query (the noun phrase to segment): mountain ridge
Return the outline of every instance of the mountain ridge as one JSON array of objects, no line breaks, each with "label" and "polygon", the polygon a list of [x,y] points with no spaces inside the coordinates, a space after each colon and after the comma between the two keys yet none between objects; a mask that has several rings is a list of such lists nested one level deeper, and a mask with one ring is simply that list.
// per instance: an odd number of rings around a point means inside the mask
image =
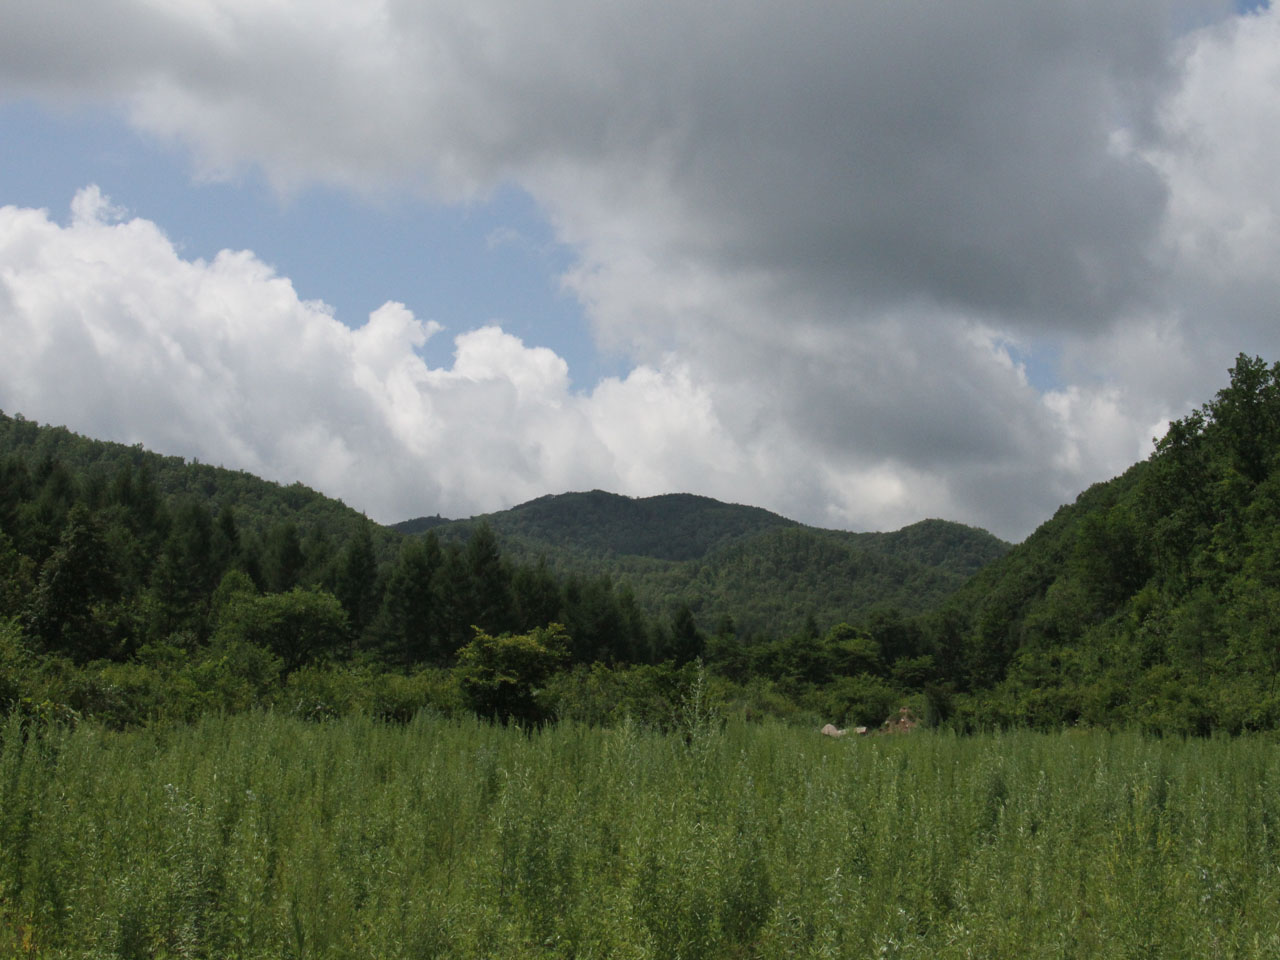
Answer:
[{"label": "mountain ridge", "polygon": [[758,507],[728,503],[698,494],[676,493],[639,498],[594,490],[546,495],[508,509],[450,522],[421,518],[392,525],[392,529],[410,533],[430,531],[444,540],[466,539],[481,524],[491,527],[506,552],[525,563],[543,561],[562,573],[587,577],[606,576],[627,582],[643,608],[654,616],[669,616],[680,606],[688,606],[704,629],[716,629],[728,616],[745,635],[796,632],[808,622],[858,621],[877,605],[917,613],[930,608],[1011,547],[985,530],[942,519],[922,520],[894,532],[858,533],[810,526]]}]

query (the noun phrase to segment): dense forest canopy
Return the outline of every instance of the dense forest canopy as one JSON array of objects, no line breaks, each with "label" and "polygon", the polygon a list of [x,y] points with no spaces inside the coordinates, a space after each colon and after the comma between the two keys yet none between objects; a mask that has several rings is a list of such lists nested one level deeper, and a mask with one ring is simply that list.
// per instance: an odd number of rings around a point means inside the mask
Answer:
[{"label": "dense forest canopy", "polygon": [[527,562],[545,561],[557,574],[624,579],[647,615],[664,618],[687,605],[701,628],[711,631],[729,617],[742,637],[774,636],[802,630],[809,620],[824,624],[863,619],[876,607],[891,607],[912,614],[932,608],[1010,546],[985,531],[941,520],[925,520],[893,533],[859,534],[808,527],[764,510],[685,494],[635,498],[595,491],[543,497],[515,508],[462,522],[423,517],[394,526],[407,534],[429,529],[446,541],[465,541],[479,522],[491,526],[509,557]]},{"label": "dense forest canopy", "polygon": [[473,521],[413,520],[409,533],[384,527],[313,491],[95,440],[0,413],[0,707],[67,715],[91,714],[122,724],[272,703],[314,717],[357,708],[400,718],[423,706],[524,722],[565,715],[598,722],[628,716],[664,722],[701,668],[720,706],[740,713],[875,724],[905,703],[925,720],[961,726],[1097,724],[1187,733],[1276,729],[1280,713],[1280,368],[1242,355],[1216,398],[1171,426],[1148,461],[1086,491],[1015,548],[962,525],[929,520],[890,534],[856,534],[816,530],[763,511],[682,494],[639,500],[598,492],[548,497]]}]

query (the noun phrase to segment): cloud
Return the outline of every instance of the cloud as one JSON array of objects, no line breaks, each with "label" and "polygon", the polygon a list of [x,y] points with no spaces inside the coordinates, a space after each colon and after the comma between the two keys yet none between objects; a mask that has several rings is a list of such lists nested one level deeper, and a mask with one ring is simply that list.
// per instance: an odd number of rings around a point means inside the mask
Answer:
[{"label": "cloud", "polygon": [[[338,321],[323,303],[301,301],[290,283],[248,251],[224,251],[211,261],[184,260],[155,223],[126,217],[92,186],[75,196],[70,222],[59,226],[45,211],[0,207],[0,334],[11,347],[0,358],[0,405],[91,434],[241,468],[284,482],[300,479],[388,521],[426,512],[465,515],[506,506],[544,493],[599,486],[638,496],[682,488],[770,506],[820,522],[866,525],[891,517],[907,522],[923,500],[955,506],[930,466],[951,460],[924,438],[918,451],[895,460],[849,452],[879,447],[894,396],[883,379],[850,384],[837,358],[825,368],[783,370],[771,388],[675,354],[574,394],[564,359],[490,326],[457,335],[452,365],[432,368],[421,350],[440,327],[417,319],[402,304],[386,303],[355,330]],[[939,411],[958,383],[994,355],[991,342],[970,336],[966,345],[970,361],[949,384],[920,384],[918,401]],[[1017,444],[949,438],[982,465],[1017,451]],[[906,329],[883,332],[886,354],[925,371],[933,361],[905,358]],[[1012,390],[1026,390],[1006,364]],[[918,414],[905,410],[899,420],[907,426]],[[809,403],[796,396],[808,380]],[[939,438],[958,426],[940,424]]]},{"label": "cloud", "polygon": [[1166,199],[1162,180],[1140,155],[1108,148],[1117,123],[1139,133],[1152,127],[1153,93],[1169,76],[1170,3],[1157,0],[1118,5],[1100,0],[1050,7],[1017,2],[784,7],[760,0],[725,6],[700,0],[672,9],[632,0],[613,4],[533,2],[330,4],[223,2],[158,6],[136,0],[91,29],[73,29],[53,10],[28,9],[0,43],[4,75],[18,89],[95,83],[122,96],[140,128],[190,144],[210,172],[258,163],[283,186],[321,179],[364,189],[408,186],[446,198],[466,197],[512,179],[532,192],[591,267],[608,272],[618,246],[667,264],[690,259],[705,269],[773,275],[781,287],[836,304],[920,296],[1025,322],[1100,323],[1141,292],[1145,241],[1156,228]]},{"label": "cloud", "polygon": [[[258,167],[285,191],[318,183],[460,203],[512,184],[532,196],[576,259],[562,282],[582,302],[601,344],[628,353],[633,372],[573,393],[563,360],[490,327],[459,335],[451,367],[430,368],[419,352],[438,329],[389,304],[352,332],[248,253],[223,253],[210,263],[182,261],[153,223],[113,220],[89,193],[76,202],[98,211],[61,227],[39,212],[5,209],[0,309],[23,358],[46,376],[78,370],[103,398],[92,414],[100,427],[147,423],[149,444],[181,452],[199,436],[231,464],[316,483],[380,514],[488,509],[539,493],[598,485],[637,494],[682,488],[765,505],[807,520],[875,528],[941,514],[1019,537],[1085,485],[1119,471],[1148,450],[1152,430],[1217,390],[1238,350],[1280,356],[1274,313],[1280,198],[1271,168],[1280,138],[1280,14],[1235,15],[1219,2],[929,3],[818,5],[586,2],[309,4],[242,0],[161,5],[135,0],[71,24],[44,5],[21,4],[0,40],[0,89],[13,95],[110,100],[142,131],[184,144],[205,176]],[[38,376],[9,360],[5,403],[50,420]],[[1045,350],[1056,359],[1053,383],[1037,382],[1016,360]],[[371,458],[389,464],[365,487],[356,477]],[[170,426],[155,420],[154,409],[181,411]]]},{"label": "cloud", "polygon": [[300,479],[388,521],[426,512],[471,515],[552,491],[598,486],[646,495],[667,489],[674,476],[692,485],[732,474],[735,452],[706,395],[683,372],[638,368],[624,379],[607,378],[591,394],[573,394],[564,359],[490,326],[457,335],[452,365],[432,368],[420,352],[440,326],[418,320],[402,304],[385,303],[356,330],[343,325],[323,303],[300,301],[291,284],[248,251],[223,251],[212,262],[183,260],[155,223],[125,218],[92,186],[75,196],[70,223],[59,226],[45,211],[0,207],[0,335],[10,347],[0,355],[0,405],[97,436],[247,469],[286,483]]}]

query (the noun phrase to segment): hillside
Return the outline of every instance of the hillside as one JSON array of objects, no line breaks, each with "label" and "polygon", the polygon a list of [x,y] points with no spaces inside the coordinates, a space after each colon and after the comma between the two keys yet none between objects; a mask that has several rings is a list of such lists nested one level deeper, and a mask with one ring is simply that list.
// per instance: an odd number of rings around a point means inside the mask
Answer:
[{"label": "hillside", "polygon": [[1153,730],[1184,733],[1275,728],[1280,722],[1280,368],[1242,355],[1232,370],[1230,385],[1200,409],[1172,425],[1151,458],[1111,481],[1091,487],[1000,560],[986,568],[949,600],[944,611],[920,622],[958,688],[969,691],[971,714],[988,722],[1140,724]]},{"label": "hillside", "polygon": [[[644,557],[675,562],[700,558],[713,548],[729,540],[776,527],[799,526],[794,522],[759,508],[735,505],[689,494],[672,494],[638,499],[596,490],[545,496],[483,518],[503,538],[526,550],[545,553],[571,565],[593,567],[605,558]],[[446,526],[426,517],[394,524],[392,528],[406,534]],[[472,521],[458,521],[452,535],[468,530]]]},{"label": "hillside", "polygon": [[[284,485],[262,479],[247,472],[222,468],[147,451],[140,445],[133,446],[83,437],[59,426],[46,426],[18,415],[9,416],[0,411],[0,462],[8,462],[11,468],[23,463],[35,475],[55,469],[67,478],[60,484],[85,483],[89,499],[108,497],[111,486],[133,476],[149,486],[158,503],[188,501],[201,504],[215,515],[224,509],[233,510],[240,530],[264,538],[278,525],[292,524],[304,540],[308,536],[342,540],[370,523],[363,514],[300,483]],[[383,553],[388,553],[400,538],[390,531],[373,534]],[[19,496],[16,490],[10,492],[11,499]]]},{"label": "hillside", "polygon": [[654,616],[667,616],[683,605],[689,607],[704,630],[713,630],[730,617],[741,636],[798,632],[808,621],[828,626],[841,621],[859,622],[876,606],[890,606],[911,613],[928,609],[1009,548],[987,532],[940,520],[923,521],[893,533],[857,534],[809,527],[759,508],[726,503],[683,493],[637,499],[594,491],[543,497],[510,509],[463,521],[425,526],[424,518],[395,525],[403,533],[432,528],[444,540],[465,540],[480,521],[492,527],[505,553],[529,563],[544,559],[556,571],[586,577],[606,576],[626,582],[642,608]]}]

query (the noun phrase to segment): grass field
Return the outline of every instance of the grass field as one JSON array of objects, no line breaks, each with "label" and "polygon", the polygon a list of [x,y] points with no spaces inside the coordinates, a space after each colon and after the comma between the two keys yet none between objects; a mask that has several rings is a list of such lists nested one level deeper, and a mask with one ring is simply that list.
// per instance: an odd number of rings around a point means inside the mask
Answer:
[{"label": "grass field", "polygon": [[351,718],[318,725],[262,714],[200,721],[196,725],[113,734],[90,725],[27,736],[12,719],[0,745],[0,957],[611,957],[1203,958],[1280,956],[1280,754],[1264,740],[1162,741],[1109,733],[1007,734],[967,737],[928,733],[841,741],[778,725],[718,727],[693,716],[682,734],[662,734],[628,726],[604,730],[564,724],[533,733],[423,716],[404,727]]}]

